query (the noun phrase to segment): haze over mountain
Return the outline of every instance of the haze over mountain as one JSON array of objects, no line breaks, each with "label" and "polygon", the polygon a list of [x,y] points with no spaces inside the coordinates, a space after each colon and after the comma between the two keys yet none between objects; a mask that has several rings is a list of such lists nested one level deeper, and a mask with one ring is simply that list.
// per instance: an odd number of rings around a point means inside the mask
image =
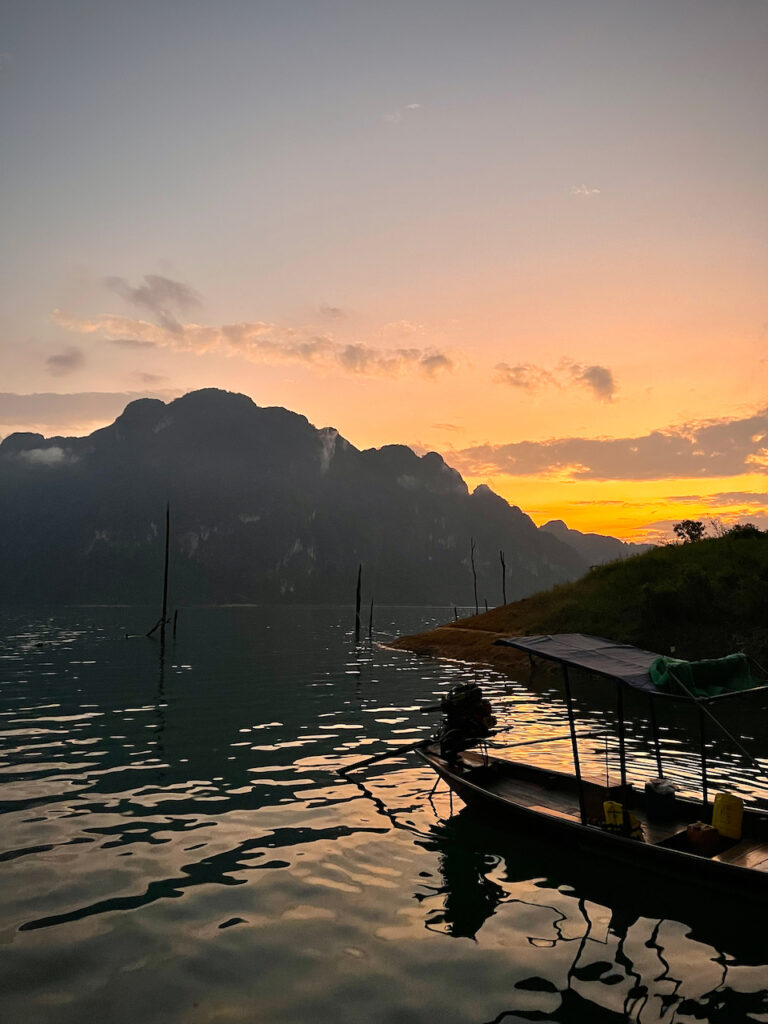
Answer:
[{"label": "haze over mountain", "polygon": [[363,563],[366,596],[385,603],[430,603],[468,605],[474,603],[469,540],[475,539],[479,605],[501,603],[500,549],[506,554],[508,601],[580,576],[596,558],[578,552],[559,531],[539,530],[528,516],[482,485],[470,493],[461,476],[433,451],[421,457],[401,444],[360,451],[331,428],[317,429],[304,417],[283,408],[260,408],[244,395],[204,388],[169,403],[147,398],[131,402],[113,424],[82,438],[45,437],[34,433],[13,433],[0,444],[0,600],[7,602],[157,602],[161,572],[165,502],[170,501],[172,520],[172,602],[351,602],[357,565]]}]

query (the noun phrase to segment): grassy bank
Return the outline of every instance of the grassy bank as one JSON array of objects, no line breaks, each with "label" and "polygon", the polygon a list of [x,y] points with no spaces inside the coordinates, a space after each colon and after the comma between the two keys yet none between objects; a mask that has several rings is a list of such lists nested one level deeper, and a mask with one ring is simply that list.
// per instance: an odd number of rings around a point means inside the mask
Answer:
[{"label": "grassy bank", "polygon": [[489,663],[503,669],[519,665],[519,655],[492,645],[497,636],[568,632],[592,633],[653,650],[686,658],[716,657],[742,649],[768,668],[768,534],[733,534],[689,544],[661,547],[630,559],[596,567],[580,580],[424,633],[398,639],[393,646],[428,655]]}]

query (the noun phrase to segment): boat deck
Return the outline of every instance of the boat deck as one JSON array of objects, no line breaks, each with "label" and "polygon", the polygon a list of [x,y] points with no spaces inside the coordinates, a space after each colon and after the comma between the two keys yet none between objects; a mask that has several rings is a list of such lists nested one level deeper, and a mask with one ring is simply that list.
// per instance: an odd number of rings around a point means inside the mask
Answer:
[{"label": "boat deck", "polygon": [[[515,763],[491,758],[491,765],[505,764],[505,770],[493,778],[483,776],[482,787],[500,798],[545,815],[578,823],[581,821],[578,794],[574,784],[570,789],[562,784],[564,778],[555,773],[531,771],[529,766],[519,765],[520,774],[514,773]],[[712,860],[768,873],[768,840],[745,837],[714,856]],[[691,813],[674,820],[662,822],[650,821],[642,806],[635,806],[631,809],[642,825],[645,842],[654,845],[665,844],[686,831],[687,826],[699,816],[701,810],[692,805]],[[472,751],[464,751],[460,758],[463,768],[469,773],[485,768],[487,762],[482,755]],[[604,795],[605,785],[595,780],[585,779],[585,786],[596,794]],[[684,807],[679,809],[683,815],[689,809]]]}]

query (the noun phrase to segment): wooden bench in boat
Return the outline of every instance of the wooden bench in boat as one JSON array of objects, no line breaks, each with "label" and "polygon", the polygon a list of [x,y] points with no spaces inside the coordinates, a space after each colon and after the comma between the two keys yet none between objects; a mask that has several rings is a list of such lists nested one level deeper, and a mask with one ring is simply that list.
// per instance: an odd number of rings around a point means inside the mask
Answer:
[{"label": "wooden bench in boat", "polygon": [[711,859],[719,861],[768,873],[768,841],[746,838],[739,841],[724,851],[716,855]]}]

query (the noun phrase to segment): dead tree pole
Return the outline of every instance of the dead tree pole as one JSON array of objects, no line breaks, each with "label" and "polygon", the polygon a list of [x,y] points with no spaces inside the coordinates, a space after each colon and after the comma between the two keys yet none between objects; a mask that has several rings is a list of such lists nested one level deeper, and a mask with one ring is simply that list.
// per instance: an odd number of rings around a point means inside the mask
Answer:
[{"label": "dead tree pole", "polygon": [[475,613],[476,616],[479,611],[477,588],[477,576],[474,556],[476,547],[474,538],[472,536],[471,541],[471,546],[470,553],[473,578]]},{"label": "dead tree pole", "polygon": [[502,586],[502,591],[503,603],[505,606],[507,602],[506,589],[506,568],[504,551],[500,549],[499,554],[501,566]]},{"label": "dead tree pole", "polygon": [[170,523],[169,502],[166,507],[164,567],[162,605],[161,616],[157,623],[146,634],[147,638],[151,636],[160,628],[160,633],[161,645],[164,645],[165,637],[165,629],[167,622],[168,570],[169,572],[169,549]]},{"label": "dead tree pole", "polygon": [[372,638],[373,620],[374,604],[373,597],[370,602],[369,614],[368,629],[368,636],[369,640]]},{"label": "dead tree pole", "polygon": [[355,629],[355,642],[358,643],[360,639],[360,620],[361,598],[361,588],[362,564],[359,564],[358,569],[356,593]]},{"label": "dead tree pole", "polygon": [[169,569],[169,548],[170,526],[170,506],[168,501],[166,506],[165,527],[164,577],[163,580],[163,590],[160,633],[161,639],[161,644],[165,639],[165,630],[167,622],[168,577]]}]

